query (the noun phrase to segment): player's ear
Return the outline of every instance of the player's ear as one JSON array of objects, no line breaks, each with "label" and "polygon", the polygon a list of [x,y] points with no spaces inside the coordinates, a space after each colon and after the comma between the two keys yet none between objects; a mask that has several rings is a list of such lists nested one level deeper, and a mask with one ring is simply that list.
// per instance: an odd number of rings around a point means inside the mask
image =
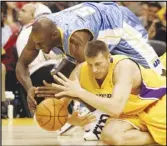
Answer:
[{"label": "player's ear", "polygon": [[55,39],[59,37],[59,31],[56,29],[55,28],[52,32],[52,39]]},{"label": "player's ear", "polygon": [[57,36],[57,31],[55,30],[53,31],[52,32],[52,39],[54,40]]}]

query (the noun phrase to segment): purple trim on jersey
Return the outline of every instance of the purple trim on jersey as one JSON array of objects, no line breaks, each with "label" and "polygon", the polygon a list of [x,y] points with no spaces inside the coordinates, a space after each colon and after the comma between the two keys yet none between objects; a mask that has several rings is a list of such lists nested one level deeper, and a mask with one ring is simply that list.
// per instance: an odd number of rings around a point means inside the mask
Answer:
[{"label": "purple trim on jersey", "polygon": [[154,88],[155,89],[147,87],[144,83],[143,81],[142,83],[142,88],[140,93],[140,97],[143,98],[147,99],[151,98],[155,98],[159,99],[165,95],[166,93],[166,87]]}]

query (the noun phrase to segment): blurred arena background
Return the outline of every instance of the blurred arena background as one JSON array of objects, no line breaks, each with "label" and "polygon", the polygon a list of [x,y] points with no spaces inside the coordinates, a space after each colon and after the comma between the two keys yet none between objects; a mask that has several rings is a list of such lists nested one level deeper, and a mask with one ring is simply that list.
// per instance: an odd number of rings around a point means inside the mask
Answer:
[{"label": "blurred arena background", "polygon": [[[1,108],[2,128],[3,133],[2,134],[3,141],[2,142],[3,145],[25,145],[23,144],[32,145],[41,144],[41,145],[47,141],[46,145],[49,144],[55,144],[56,141],[51,133],[43,131],[42,130],[43,134],[38,128],[33,128],[34,124],[32,119],[27,108],[26,107],[24,98],[21,96],[25,96],[23,88],[16,78],[15,70],[17,61],[27,41],[27,36],[30,32],[29,30],[21,31],[28,27],[29,27],[30,22],[43,13],[55,13],[82,2],[34,2],[15,2],[1,1],[1,31],[2,47],[1,45],[2,52],[1,56],[2,74],[1,82],[2,86],[1,95]],[[166,50],[166,2],[125,2],[115,2],[126,7],[127,7],[138,16],[144,26],[148,32],[148,36],[150,44],[156,49]],[[29,66],[31,74],[43,65],[50,61],[54,65],[54,60],[59,61],[62,55],[56,55],[52,52],[49,54],[44,54],[42,51],[39,57]],[[11,122],[8,118],[8,109],[9,99],[5,96],[10,96],[10,95],[14,96],[14,99],[10,99],[10,102],[13,106],[13,118],[12,125],[14,125],[13,130],[15,132],[10,135],[8,128],[12,129]],[[77,140],[70,144],[80,144],[82,142],[86,145],[94,144],[100,145],[101,143],[90,142],[88,143]],[[69,144],[70,138],[66,137],[62,139],[60,137],[61,144]],[[30,4],[37,5],[35,9],[24,8],[24,5],[29,3]],[[77,132],[72,136],[76,138]],[[51,141],[47,140],[47,138],[51,138]],[[39,143],[34,141],[40,140]],[[158,54],[159,57],[163,54]],[[71,135],[67,133],[66,136]],[[6,91],[11,91],[10,93]],[[81,133],[77,134],[80,135]]]}]

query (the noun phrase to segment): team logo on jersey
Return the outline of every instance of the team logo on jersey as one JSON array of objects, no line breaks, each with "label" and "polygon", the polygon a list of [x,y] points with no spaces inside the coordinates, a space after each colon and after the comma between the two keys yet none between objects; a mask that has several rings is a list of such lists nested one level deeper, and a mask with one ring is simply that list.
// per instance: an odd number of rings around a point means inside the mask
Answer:
[{"label": "team logo on jersey", "polygon": [[95,94],[98,96],[105,98],[111,98],[112,96],[112,94]]},{"label": "team logo on jersey", "polygon": [[160,60],[157,58],[152,60],[153,64],[153,65],[155,68],[160,64]]}]

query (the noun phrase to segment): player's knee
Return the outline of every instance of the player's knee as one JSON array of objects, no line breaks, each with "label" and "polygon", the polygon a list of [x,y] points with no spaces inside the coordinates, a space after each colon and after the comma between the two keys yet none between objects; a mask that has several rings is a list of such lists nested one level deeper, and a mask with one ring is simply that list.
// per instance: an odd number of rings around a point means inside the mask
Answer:
[{"label": "player's knee", "polygon": [[111,137],[112,133],[108,133],[110,132],[105,129],[104,128],[101,134],[101,140],[105,143],[110,145],[111,143],[112,145],[112,140],[111,139],[112,135]]},{"label": "player's knee", "polygon": [[119,136],[119,132],[118,134],[114,129],[113,131],[111,127],[111,129],[106,127],[105,127],[102,132],[101,135],[101,140],[105,143],[111,145],[123,145],[123,142],[122,144],[123,140],[121,140],[121,137]]},{"label": "player's knee", "polygon": [[109,132],[110,130],[106,131],[104,131],[101,135],[101,140],[105,143],[109,145],[123,145],[123,143],[124,145],[123,140],[121,140],[121,138],[118,133],[111,133]]}]

